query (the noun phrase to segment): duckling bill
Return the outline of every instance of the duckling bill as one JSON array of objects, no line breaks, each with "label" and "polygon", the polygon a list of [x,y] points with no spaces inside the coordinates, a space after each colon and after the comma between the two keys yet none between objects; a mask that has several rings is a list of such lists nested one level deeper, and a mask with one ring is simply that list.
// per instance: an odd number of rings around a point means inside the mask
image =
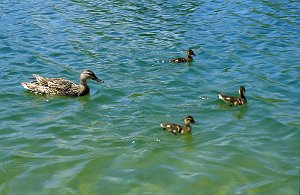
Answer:
[{"label": "duckling bill", "polygon": [[183,134],[191,132],[192,130],[191,124],[197,124],[193,117],[189,115],[190,116],[186,116],[184,120],[184,124],[182,125],[166,122],[168,123],[163,123],[160,125],[163,129],[168,131],[176,135],[179,133]]},{"label": "duckling bill", "polygon": [[90,91],[87,81],[90,79],[99,82],[103,83],[104,81],[98,78],[95,74],[95,73],[90,70],[84,70],[80,75],[80,82],[81,83],[77,84],[71,81],[61,78],[45,78],[40,76],[36,74],[33,74],[35,80],[31,82],[24,82],[20,84],[26,89],[32,92],[40,94],[57,95],[68,96],[72,96],[74,97],[87,95]]},{"label": "duckling bill", "polygon": [[240,86],[239,91],[240,96],[239,97],[231,96],[226,95],[222,93],[219,93],[219,99],[220,99],[227,103],[231,106],[239,105],[243,105],[247,103],[247,98],[246,100],[245,94],[246,90],[244,86]]},{"label": "duckling bill", "polygon": [[189,49],[187,52],[187,57],[185,58],[178,58],[170,60],[169,62],[178,63],[189,62],[193,61],[193,60],[192,56],[196,56],[192,49]]}]

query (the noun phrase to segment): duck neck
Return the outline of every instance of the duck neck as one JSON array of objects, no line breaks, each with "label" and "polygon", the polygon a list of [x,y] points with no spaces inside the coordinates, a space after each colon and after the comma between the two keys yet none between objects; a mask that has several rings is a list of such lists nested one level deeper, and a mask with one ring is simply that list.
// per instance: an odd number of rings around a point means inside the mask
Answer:
[{"label": "duck neck", "polygon": [[192,61],[193,59],[191,55],[188,55],[187,57],[187,61]]},{"label": "duck neck", "polygon": [[81,91],[84,91],[89,92],[89,88],[87,84],[87,79],[83,78],[80,78],[80,86],[82,86],[83,90]]},{"label": "duck neck", "polygon": [[245,95],[243,94],[245,93],[241,93],[240,96],[241,98],[246,99]]},{"label": "duck neck", "polygon": [[191,131],[191,127],[190,124],[185,124],[184,127],[184,131],[187,132]]},{"label": "duck neck", "polygon": [[87,86],[87,79],[81,78],[80,79],[80,85]]}]

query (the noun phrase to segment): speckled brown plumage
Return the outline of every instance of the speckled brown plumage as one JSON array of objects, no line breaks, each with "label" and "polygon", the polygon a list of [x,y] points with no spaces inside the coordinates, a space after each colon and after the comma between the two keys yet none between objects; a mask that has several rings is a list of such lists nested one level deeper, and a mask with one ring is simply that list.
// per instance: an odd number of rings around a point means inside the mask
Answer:
[{"label": "speckled brown plumage", "polygon": [[33,74],[35,80],[31,82],[25,82],[21,83],[22,86],[32,92],[40,94],[57,95],[67,96],[71,96],[75,97],[78,96],[82,96],[88,94],[90,90],[87,84],[87,80],[90,79],[94,80],[98,82],[104,82],[100,79],[90,70],[84,70],[80,75],[80,84],[77,84],[71,81],[61,78],[45,78],[35,74]]},{"label": "speckled brown plumage", "polygon": [[197,124],[192,116],[188,115],[190,116],[186,116],[184,120],[184,124],[182,125],[166,122],[168,123],[163,123],[160,125],[163,129],[168,131],[174,134],[181,133],[186,133],[191,132],[192,129],[191,124]]},{"label": "speckled brown plumage", "polygon": [[246,91],[244,86],[242,86],[239,88],[239,92],[240,96],[238,97],[225,95],[221,93],[219,93],[219,99],[221,99],[225,102],[229,104],[230,106],[239,105],[243,105],[247,103],[247,98],[246,100],[245,93]]}]

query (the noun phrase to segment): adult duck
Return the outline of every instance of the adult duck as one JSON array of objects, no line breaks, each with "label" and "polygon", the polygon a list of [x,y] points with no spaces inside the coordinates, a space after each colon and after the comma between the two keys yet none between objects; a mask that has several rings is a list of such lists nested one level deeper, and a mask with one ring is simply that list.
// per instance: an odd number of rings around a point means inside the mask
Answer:
[{"label": "adult duck", "polygon": [[74,97],[87,95],[90,91],[87,81],[90,79],[99,82],[103,83],[104,81],[100,79],[90,70],[84,70],[80,75],[80,82],[81,83],[77,84],[71,81],[61,78],[45,78],[36,74],[33,74],[35,80],[31,82],[24,82],[20,84],[26,89],[32,92],[40,94],[57,95],[68,96],[72,96]]}]

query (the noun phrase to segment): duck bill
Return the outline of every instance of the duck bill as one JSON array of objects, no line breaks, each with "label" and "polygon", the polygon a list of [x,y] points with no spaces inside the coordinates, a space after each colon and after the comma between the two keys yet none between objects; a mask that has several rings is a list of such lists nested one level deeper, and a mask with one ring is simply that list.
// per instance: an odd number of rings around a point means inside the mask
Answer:
[{"label": "duck bill", "polygon": [[104,83],[104,81],[96,77],[92,80],[98,81],[96,82]]},{"label": "duck bill", "polygon": [[193,125],[197,125],[199,124],[195,121],[194,120]]}]

